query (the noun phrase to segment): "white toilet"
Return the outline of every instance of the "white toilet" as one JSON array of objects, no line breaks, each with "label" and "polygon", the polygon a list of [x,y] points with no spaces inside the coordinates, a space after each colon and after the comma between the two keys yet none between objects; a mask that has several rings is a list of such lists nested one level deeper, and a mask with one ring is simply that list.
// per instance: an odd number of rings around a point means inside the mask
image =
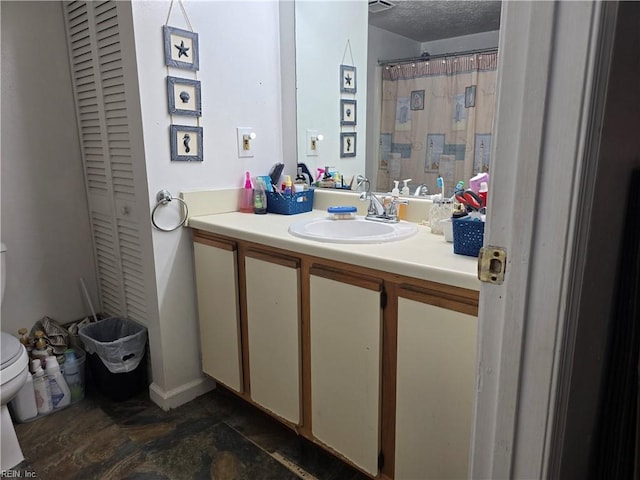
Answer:
[{"label": "white toilet", "polygon": [[[1,332],[0,396],[1,400],[1,427],[0,434],[2,439],[0,456],[1,470],[5,471],[18,465],[24,458],[22,451],[19,444],[7,405],[15,396],[25,383],[29,374],[28,367],[28,355],[25,348],[15,336],[5,332]],[[1,261],[1,292],[0,303],[5,291],[5,244],[1,243],[0,255]]]}]

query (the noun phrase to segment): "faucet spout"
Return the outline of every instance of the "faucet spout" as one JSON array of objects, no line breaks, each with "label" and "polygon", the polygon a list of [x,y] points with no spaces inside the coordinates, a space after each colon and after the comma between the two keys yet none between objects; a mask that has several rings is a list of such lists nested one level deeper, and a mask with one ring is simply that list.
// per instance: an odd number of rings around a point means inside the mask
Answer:
[{"label": "faucet spout", "polygon": [[369,191],[369,196],[370,202],[368,211],[368,215],[385,215],[385,208],[383,204],[375,194]]},{"label": "faucet spout", "polygon": [[363,201],[369,200],[369,204],[366,218],[369,218],[373,216],[385,216],[385,208],[382,202],[378,199],[376,195],[370,191],[371,187],[370,182],[367,178],[363,177],[358,179],[358,186],[364,186],[365,190],[360,194],[359,199]]},{"label": "faucet spout", "polygon": [[359,199],[362,201],[370,200],[365,219],[374,221],[390,223],[396,223],[399,221],[397,213],[397,203],[409,203],[405,200],[401,200],[395,199],[388,203],[387,207],[374,193],[370,191],[370,183],[368,179],[365,178],[359,183],[365,186],[365,190],[360,194]]}]

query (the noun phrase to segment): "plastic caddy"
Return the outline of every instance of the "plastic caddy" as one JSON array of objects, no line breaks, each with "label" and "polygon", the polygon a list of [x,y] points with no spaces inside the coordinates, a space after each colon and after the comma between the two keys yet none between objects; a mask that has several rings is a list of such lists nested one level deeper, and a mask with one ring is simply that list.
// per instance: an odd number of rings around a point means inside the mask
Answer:
[{"label": "plastic caddy", "polygon": [[118,317],[111,317],[79,328],[79,335],[87,352],[92,375],[99,390],[104,394],[114,400],[120,401],[129,398],[147,386],[146,344],[147,340],[147,328],[129,319]]},{"label": "plastic caddy", "polygon": [[485,223],[479,219],[468,216],[461,218],[452,218],[453,236],[453,249],[455,254],[477,257],[484,240],[484,231]]},{"label": "plastic caddy", "polygon": [[267,212],[272,213],[290,215],[308,212],[312,211],[313,205],[314,189],[310,189],[304,191],[295,193],[292,195],[285,195],[285,194],[267,191]]}]

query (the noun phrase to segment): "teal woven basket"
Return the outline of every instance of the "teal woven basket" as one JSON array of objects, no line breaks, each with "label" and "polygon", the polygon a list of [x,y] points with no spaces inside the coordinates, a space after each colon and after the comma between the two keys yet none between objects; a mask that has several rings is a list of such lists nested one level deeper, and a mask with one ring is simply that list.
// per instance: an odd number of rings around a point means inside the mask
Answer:
[{"label": "teal woven basket", "polygon": [[485,222],[476,218],[467,217],[460,218],[452,218],[453,234],[453,241],[454,253],[468,256],[477,257],[484,241],[484,230]]},{"label": "teal woven basket", "polygon": [[286,215],[290,215],[308,212],[312,211],[313,205],[314,188],[305,191],[296,193],[292,195],[288,195],[271,192],[267,192],[267,212]]}]

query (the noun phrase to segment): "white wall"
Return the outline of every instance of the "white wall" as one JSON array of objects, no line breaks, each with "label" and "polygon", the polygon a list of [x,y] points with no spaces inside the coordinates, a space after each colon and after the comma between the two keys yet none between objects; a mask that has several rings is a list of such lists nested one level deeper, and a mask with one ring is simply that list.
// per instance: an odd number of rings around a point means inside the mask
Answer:
[{"label": "white wall", "polygon": [[1,157],[1,235],[8,248],[6,255],[7,270],[6,291],[2,306],[2,330],[15,334],[20,326],[29,328],[46,314],[64,324],[90,314],[78,280],[83,277],[97,309],[96,275],[69,69],[61,6],[59,2],[1,2],[0,4],[2,53],[1,58],[2,104]]},{"label": "white wall", "polygon": [[[165,188],[175,195],[184,190],[241,187],[245,169],[254,175],[267,173],[272,164],[283,159],[280,75],[279,10],[277,2],[220,1],[216,2],[183,2],[193,30],[199,34],[200,70],[196,73],[202,88],[203,163],[170,162],[169,124],[197,125],[194,118],[168,115],[166,87],[166,75],[196,79],[195,72],[165,67],[162,32],[169,10],[170,1],[137,1],[132,4],[146,163],[150,208],[154,206],[156,193]],[[172,396],[171,392],[198,381],[202,377],[200,361],[191,231],[182,229],[171,233],[153,231],[153,240],[158,298],[161,349],[150,354],[162,354],[162,371],[158,372],[154,363],[154,381],[159,395]],[[254,128],[257,137],[253,142],[254,157],[239,159],[237,152],[236,130],[237,126]],[[184,29],[189,27],[176,2],[168,25]]]},{"label": "white wall", "polygon": [[[313,175],[318,167],[333,166],[348,179],[353,175],[364,172],[366,147],[367,99],[367,1],[333,1],[329,3],[318,1],[297,1],[295,7],[296,65],[298,148],[298,161],[306,163]],[[343,132],[357,131],[356,157],[340,158],[340,98],[357,100],[357,127],[344,127]],[[356,66],[357,91],[355,95],[340,92],[340,64]],[[307,157],[306,152],[306,129],[318,130],[325,138],[319,145],[319,155]],[[351,50],[346,49],[349,40]]]}]

